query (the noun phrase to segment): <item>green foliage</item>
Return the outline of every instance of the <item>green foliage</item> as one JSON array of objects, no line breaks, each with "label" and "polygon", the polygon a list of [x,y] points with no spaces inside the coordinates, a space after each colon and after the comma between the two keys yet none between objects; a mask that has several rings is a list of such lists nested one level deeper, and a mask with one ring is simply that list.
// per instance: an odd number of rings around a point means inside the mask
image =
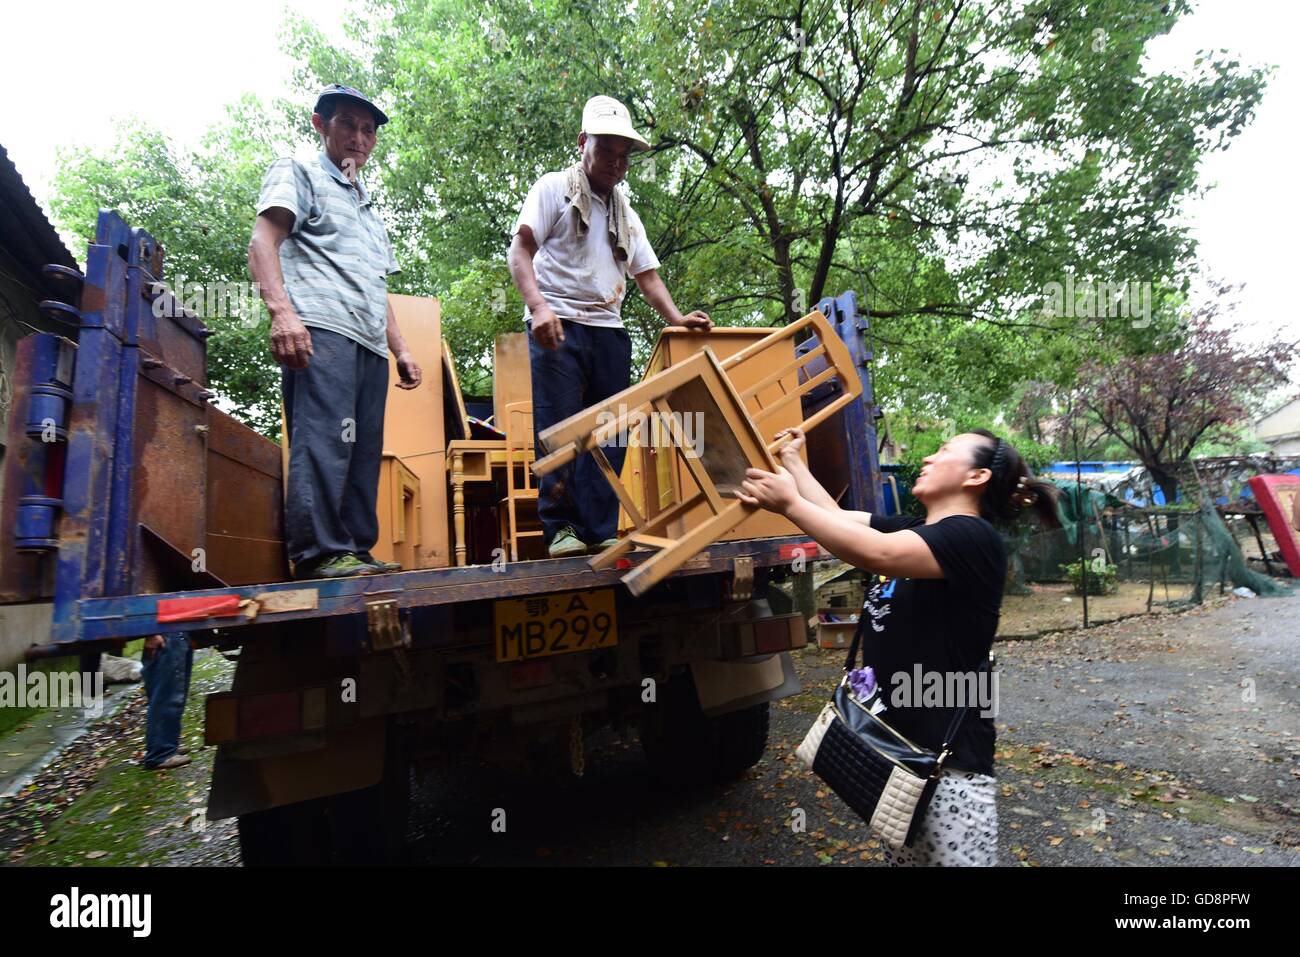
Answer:
[{"label": "green foliage", "polygon": [[[852,287],[871,316],[877,398],[887,406],[941,419],[995,421],[1029,378],[1067,386],[1087,358],[1140,352],[1176,327],[1175,306],[1184,293],[1194,248],[1176,213],[1194,192],[1199,161],[1245,128],[1260,97],[1265,75],[1221,54],[1205,54],[1178,76],[1146,73],[1143,51],[1189,11],[1187,2],[1134,3],[1129,0],[817,0],[785,7],[762,0],[652,0],[619,7],[569,0],[371,0],[349,21],[350,43],[339,49],[307,21],[290,19],[282,34],[304,103],[326,82],[350,83],[376,96],[390,114],[367,172],[403,267],[392,289],[442,299],[445,331],[467,389],[484,392],[493,336],[520,327],[521,309],[503,265],[513,223],[527,188],[539,175],[574,162],[581,104],[597,92],[622,98],[654,146],[631,165],[628,189],[663,263],[664,278],[683,310],[701,306],[723,325],[785,323],[827,296]],[[86,182],[62,181],[80,218],[104,199],[147,215],[155,192],[171,220],[170,248],[240,278],[254,186],[270,153],[266,125],[249,133],[233,126],[219,154],[231,167],[176,160],[157,145],[134,144]],[[1045,288],[1068,274],[1083,280],[1150,282],[1155,295],[1149,326],[1121,316],[1044,316]],[[252,388],[266,372],[265,348],[249,337],[224,337],[218,383],[250,415],[263,415]],[[662,322],[634,291],[623,308],[637,355],[644,360]],[[239,249],[228,262],[194,228],[219,215]],[[281,110],[279,132],[306,133],[306,110]]]},{"label": "green foliage", "polygon": [[[1118,590],[1117,573],[1118,567],[1100,558],[1086,562],[1086,579],[1087,595],[1102,595],[1113,594]],[[1084,560],[1079,560],[1069,564],[1063,564],[1059,567],[1073,586],[1076,594],[1083,595],[1085,586]]]},{"label": "green foliage", "polygon": [[[182,283],[249,283],[246,257],[254,210],[263,174],[274,157],[292,151],[282,137],[289,127],[255,98],[244,98],[231,107],[226,121],[210,131],[196,151],[181,154],[156,128],[136,118],[119,124],[116,146],[104,156],[86,151],[63,152],[53,184],[51,205],[60,229],[88,243],[92,239],[99,208],[116,209],[130,224],[149,230],[165,250],[164,280],[180,292]],[[221,406],[266,435],[277,436],[279,429],[279,375],[267,348],[268,317],[259,297],[249,296],[218,315],[203,314],[200,318],[217,333],[208,340],[209,373]]]}]

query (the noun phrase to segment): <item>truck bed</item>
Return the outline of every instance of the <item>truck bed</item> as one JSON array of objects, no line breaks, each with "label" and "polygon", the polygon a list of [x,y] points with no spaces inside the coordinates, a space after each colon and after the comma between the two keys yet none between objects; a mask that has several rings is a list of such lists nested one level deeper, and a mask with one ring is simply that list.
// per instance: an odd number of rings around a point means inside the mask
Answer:
[{"label": "truck bed", "polygon": [[[71,619],[54,623],[57,654],[76,653],[95,643],[145,636],[161,632],[183,632],[213,629],[248,631],[261,624],[349,615],[364,615],[369,602],[396,601],[399,608],[408,609],[479,600],[517,597],[599,587],[617,587],[626,569],[651,556],[651,552],[634,552],[624,567],[595,571],[588,566],[588,556],[509,563],[502,568],[486,565],[415,570],[372,576],[217,588],[155,594],[81,599]],[[749,559],[756,568],[792,562],[801,552],[806,561],[829,557],[815,543],[799,535],[717,543],[695,557],[668,579],[734,571],[736,559]],[[231,596],[253,603],[245,608],[259,608],[254,618],[244,612],[161,623],[158,619],[160,604],[185,599],[231,600]],[[262,609],[269,596],[278,595],[296,606],[314,604],[281,612]]]}]

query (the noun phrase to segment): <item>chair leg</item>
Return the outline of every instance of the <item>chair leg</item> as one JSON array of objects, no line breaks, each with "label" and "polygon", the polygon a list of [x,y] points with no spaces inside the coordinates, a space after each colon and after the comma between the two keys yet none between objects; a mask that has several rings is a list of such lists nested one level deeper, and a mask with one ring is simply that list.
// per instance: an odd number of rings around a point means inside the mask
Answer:
[{"label": "chair leg", "polygon": [[611,567],[620,559],[633,550],[634,544],[630,538],[624,538],[597,555],[591,558],[588,563],[593,570],[598,570]]},{"label": "chair leg", "polygon": [[629,572],[622,580],[632,594],[638,597],[683,565],[699,551],[735,527],[757,509],[740,502],[736,502],[730,507],[693,529],[672,548],[661,550]]}]

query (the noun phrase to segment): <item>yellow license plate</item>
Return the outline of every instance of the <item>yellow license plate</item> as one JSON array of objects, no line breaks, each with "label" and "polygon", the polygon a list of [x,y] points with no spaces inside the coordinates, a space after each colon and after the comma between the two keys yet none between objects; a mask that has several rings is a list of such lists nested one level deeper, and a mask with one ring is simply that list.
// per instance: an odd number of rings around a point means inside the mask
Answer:
[{"label": "yellow license plate", "polygon": [[497,662],[510,662],[609,647],[617,644],[615,594],[611,588],[554,595],[499,600],[494,603],[495,654]]}]

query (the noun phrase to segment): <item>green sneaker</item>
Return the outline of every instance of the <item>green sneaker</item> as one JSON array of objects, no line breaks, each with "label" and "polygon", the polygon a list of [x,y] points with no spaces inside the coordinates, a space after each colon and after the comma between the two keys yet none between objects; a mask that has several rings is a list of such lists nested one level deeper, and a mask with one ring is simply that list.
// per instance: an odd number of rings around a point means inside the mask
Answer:
[{"label": "green sneaker", "polygon": [[368,552],[358,552],[356,556],[358,560],[376,569],[378,573],[387,573],[400,571],[404,569],[400,563],[383,561],[374,558],[372,554]]},{"label": "green sneaker", "polygon": [[587,553],[588,547],[577,535],[572,527],[566,526],[559,531],[548,547],[548,553],[551,558],[561,558],[579,556]]},{"label": "green sneaker", "polygon": [[594,549],[602,552],[618,544],[620,540],[618,537],[612,537],[602,541],[595,546]]},{"label": "green sneaker", "polygon": [[376,572],[375,567],[360,560],[353,553],[342,553],[327,558],[301,571],[295,576],[299,579],[329,579],[361,575],[370,575]]}]

